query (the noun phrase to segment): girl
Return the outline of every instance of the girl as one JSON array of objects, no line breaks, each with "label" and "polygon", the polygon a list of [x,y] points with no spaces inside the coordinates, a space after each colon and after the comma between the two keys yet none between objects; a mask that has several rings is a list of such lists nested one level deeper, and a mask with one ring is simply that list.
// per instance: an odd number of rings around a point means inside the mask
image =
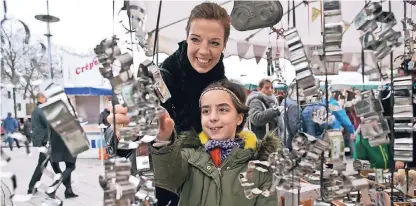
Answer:
[{"label": "girl", "polygon": [[[224,80],[210,85],[202,92],[199,100],[201,117],[202,132],[198,135],[189,132],[175,135],[174,128],[174,122],[166,111],[159,117],[160,131],[156,141],[152,144],[151,152],[155,175],[156,185],[180,195],[179,206],[242,206],[268,206],[277,205],[277,198],[275,193],[268,197],[260,195],[252,199],[247,199],[239,179],[239,174],[246,171],[250,160],[257,159],[266,160],[269,154],[281,147],[280,138],[268,134],[259,145],[254,134],[248,131],[242,131],[249,108],[245,106],[246,96],[243,86]],[[256,187],[262,190],[270,189],[272,178],[270,173],[256,172],[253,179]],[[117,113],[116,118],[124,115]]]},{"label": "girl", "polygon": [[[198,101],[201,94],[202,90],[212,83],[226,78],[223,60],[223,52],[227,43],[230,33],[231,23],[231,19],[226,10],[218,4],[209,2],[204,2],[194,7],[190,14],[185,28],[186,34],[186,39],[178,43],[179,48],[162,63],[161,68],[162,77],[166,84],[171,94],[171,98],[161,105],[166,109],[170,116],[175,122],[175,130],[178,132],[194,130],[198,133],[202,131]],[[160,188],[156,188],[157,197],[161,206],[169,205],[176,206],[178,201],[177,195],[167,192]],[[117,150],[120,156],[124,156],[121,150]],[[112,121],[111,116],[107,118],[110,123]],[[111,129],[107,133],[112,134]]]}]

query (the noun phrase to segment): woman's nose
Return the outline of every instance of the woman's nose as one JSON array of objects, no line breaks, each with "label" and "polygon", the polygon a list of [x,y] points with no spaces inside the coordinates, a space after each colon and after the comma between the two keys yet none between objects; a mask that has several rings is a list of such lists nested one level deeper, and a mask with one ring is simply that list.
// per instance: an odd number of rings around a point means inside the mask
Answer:
[{"label": "woman's nose", "polygon": [[209,54],[209,47],[208,43],[202,43],[199,48],[198,50],[198,54],[199,53],[203,55],[205,55]]}]

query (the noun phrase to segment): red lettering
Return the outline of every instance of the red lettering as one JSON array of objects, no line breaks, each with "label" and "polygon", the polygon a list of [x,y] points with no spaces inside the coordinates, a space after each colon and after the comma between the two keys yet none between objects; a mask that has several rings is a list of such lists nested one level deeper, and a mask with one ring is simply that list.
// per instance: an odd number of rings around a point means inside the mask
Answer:
[{"label": "red lettering", "polygon": [[99,64],[99,62],[100,61],[96,60],[91,61],[93,62],[87,63],[84,65],[86,66],[78,67],[75,69],[75,72],[78,76],[80,73],[84,73],[83,72],[88,70],[92,70],[94,66]]}]

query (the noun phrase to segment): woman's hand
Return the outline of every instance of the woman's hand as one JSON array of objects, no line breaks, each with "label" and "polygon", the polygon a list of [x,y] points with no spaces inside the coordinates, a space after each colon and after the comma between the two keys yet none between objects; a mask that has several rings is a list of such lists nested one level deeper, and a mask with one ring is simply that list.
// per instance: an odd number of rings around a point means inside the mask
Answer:
[{"label": "woman's hand", "polygon": [[163,110],[159,115],[159,133],[157,139],[161,141],[168,141],[173,132],[175,124],[173,120],[170,116],[168,112],[165,110]]},{"label": "woman's hand", "polygon": [[[115,105],[115,120],[116,124],[117,124],[115,133],[117,138],[120,139],[120,135],[119,128],[122,127],[130,122],[130,118],[127,115],[127,108],[120,105]],[[111,107],[106,108],[110,111],[110,113],[107,117],[107,121],[114,129],[113,116],[113,108]]]}]

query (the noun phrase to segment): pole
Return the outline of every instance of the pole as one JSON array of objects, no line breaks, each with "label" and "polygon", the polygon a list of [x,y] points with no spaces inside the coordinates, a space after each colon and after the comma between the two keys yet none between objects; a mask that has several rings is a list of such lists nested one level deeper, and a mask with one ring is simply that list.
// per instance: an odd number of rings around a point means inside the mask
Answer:
[{"label": "pole", "polygon": [[[51,49],[51,37],[52,35],[50,33],[50,21],[47,21],[47,34],[44,35],[47,37],[48,43],[48,62],[50,73],[51,80],[53,80],[54,75],[53,74],[52,62]],[[48,0],[46,1],[47,3],[47,14],[49,17],[49,2]]]}]

